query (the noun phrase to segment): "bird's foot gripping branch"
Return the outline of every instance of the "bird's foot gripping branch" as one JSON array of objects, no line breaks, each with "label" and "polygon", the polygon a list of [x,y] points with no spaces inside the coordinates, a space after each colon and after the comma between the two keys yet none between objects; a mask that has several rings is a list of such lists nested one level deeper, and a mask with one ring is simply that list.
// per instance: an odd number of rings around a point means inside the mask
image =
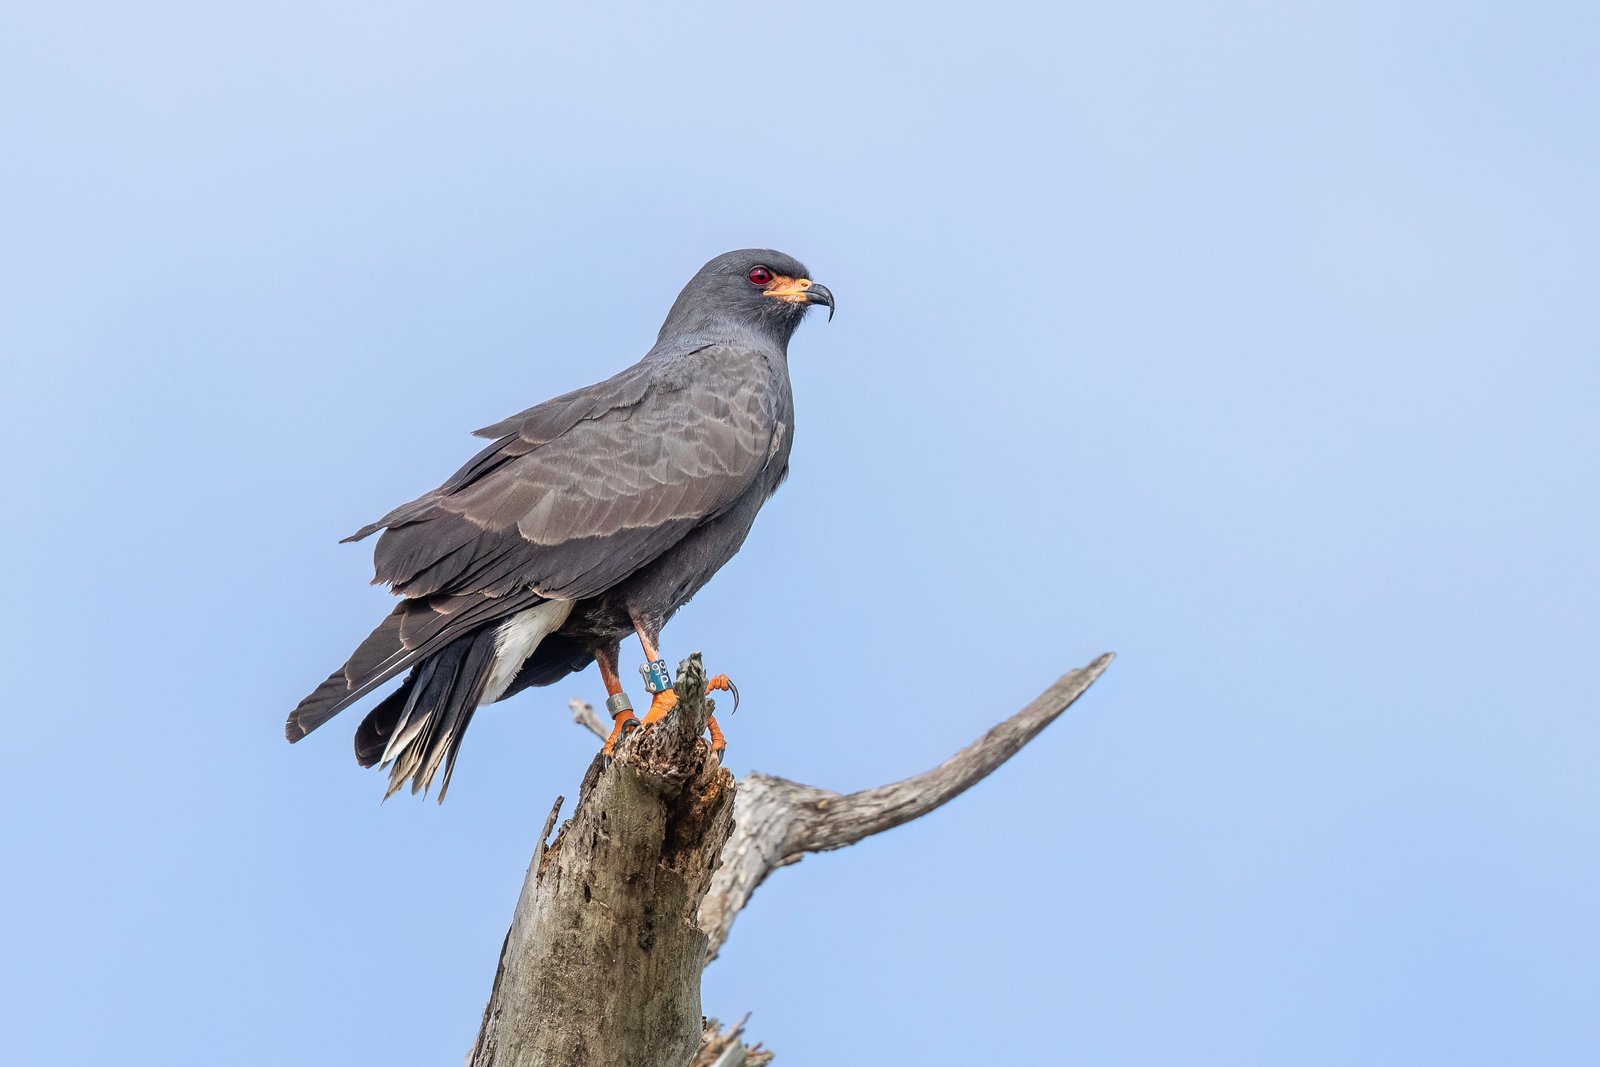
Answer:
[{"label": "bird's foot gripping branch", "polygon": [[[607,700],[607,708],[613,712],[613,725],[610,731],[601,735],[605,738],[600,754],[608,760],[615,754],[617,748],[640,727],[648,729],[663,719],[678,703],[676,683],[658,683],[663,687],[650,690],[653,694],[652,704],[642,722],[634,713],[625,695],[621,695],[620,711],[616,703],[619,695],[614,695]],[[726,738],[714,714],[715,702],[708,700],[705,729],[709,737],[712,752],[720,757],[727,747]],[[708,698],[716,691],[730,691],[734,701],[734,711],[738,706],[738,690],[726,674],[718,674],[705,681],[704,696]],[[655,661],[641,669],[651,687],[658,684],[655,679],[659,676],[666,677],[664,665],[657,671],[660,661]]]},{"label": "bird's foot gripping branch", "polygon": [[572,817],[530,865],[469,1065],[475,1067],[548,1064],[642,1067],[689,1063],[703,1042],[699,976],[709,954],[710,938],[700,925],[698,915],[733,824],[734,781],[703,738],[710,715],[706,676],[697,653],[680,666],[673,689],[678,699],[671,712],[648,730],[635,731],[609,761],[598,757],[587,770]]}]

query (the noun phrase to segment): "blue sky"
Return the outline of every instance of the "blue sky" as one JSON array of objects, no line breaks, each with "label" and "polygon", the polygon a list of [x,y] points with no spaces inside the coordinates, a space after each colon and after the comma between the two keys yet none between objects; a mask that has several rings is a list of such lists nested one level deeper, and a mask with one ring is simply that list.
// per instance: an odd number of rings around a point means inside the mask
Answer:
[{"label": "blue sky", "polygon": [[566,719],[566,698],[600,692],[593,674],[492,708],[473,722],[447,805],[380,798],[383,780],[353,765],[346,718],[290,749],[283,716],[386,610],[365,550],[335,540],[437,482],[475,448],[467,431],[634,361],[688,274],[717,251],[763,243],[797,254],[840,300],[834,323],[808,322],[791,347],[798,411],[792,476],[739,556],[666,632],[669,659],[697,649],[742,686],[729,763],[850,790],[925,769],[1103,649],[1120,659],[1084,700],[991,780],[926,820],[773,875],[706,976],[706,1010],[750,1025],[788,1063],[964,1064],[1011,1055],[1093,1065],[1600,1062],[1600,938],[1597,425],[1597,16],[1592,5],[1335,4],[191,5],[9,4],[0,13],[0,456],[7,492],[6,730],[12,812],[0,837],[0,1058],[16,1064],[457,1062],[472,1038],[532,843],[554,794],[572,794],[595,743]]}]

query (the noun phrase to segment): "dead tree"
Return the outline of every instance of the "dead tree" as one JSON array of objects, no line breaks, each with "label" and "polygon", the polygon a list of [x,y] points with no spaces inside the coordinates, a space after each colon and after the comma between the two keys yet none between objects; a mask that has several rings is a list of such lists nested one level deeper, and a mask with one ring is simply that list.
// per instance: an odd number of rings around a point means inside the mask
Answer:
[{"label": "dead tree", "polygon": [[[743,1045],[740,1023],[725,1033],[701,1017],[700,974],[725,941],[737,915],[770,872],[814,852],[841,848],[932,811],[991,773],[1054,720],[1098,678],[1113,658],[1106,654],[1060,678],[1032,703],[932,770],[889,785],[845,795],[755,772],[738,784],[701,739],[714,704],[705,695],[705,676],[698,654],[682,662],[676,680],[677,706],[658,726],[634,734],[608,767],[598,756],[583,778],[575,811],[552,843],[545,844],[564,800],[557,797],[529,866],[468,1067],[734,1067],[765,1064],[772,1055]],[[578,704],[577,720],[605,735],[591,708]]]}]

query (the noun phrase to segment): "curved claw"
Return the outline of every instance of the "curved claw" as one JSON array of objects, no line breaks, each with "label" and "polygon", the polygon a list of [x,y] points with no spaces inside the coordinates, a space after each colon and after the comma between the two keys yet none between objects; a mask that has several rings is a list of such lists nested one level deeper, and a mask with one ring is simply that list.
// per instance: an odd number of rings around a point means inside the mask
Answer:
[{"label": "curved claw", "polygon": [[707,681],[707,694],[719,690],[729,691],[733,698],[733,707],[730,714],[737,711],[740,700],[739,692],[736,686],[726,674],[718,674]]}]

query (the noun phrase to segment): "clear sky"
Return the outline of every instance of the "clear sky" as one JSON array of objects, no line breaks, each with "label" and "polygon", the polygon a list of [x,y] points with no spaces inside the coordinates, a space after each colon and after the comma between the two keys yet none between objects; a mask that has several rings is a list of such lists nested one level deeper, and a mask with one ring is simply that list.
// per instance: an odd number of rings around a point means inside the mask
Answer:
[{"label": "clear sky", "polygon": [[572,794],[596,743],[567,720],[566,699],[602,693],[594,673],[487,710],[473,722],[447,804],[380,798],[383,780],[352,763],[352,713],[291,749],[281,721],[387,609],[363,547],[335,540],[437,482],[477,447],[467,431],[635,361],[692,270],[727,248],[771,244],[799,256],[839,297],[835,322],[809,321],[791,347],[798,414],[792,475],[741,554],[666,632],[670,660],[698,648],[743,689],[728,762],[843,790],[924,770],[1103,649],[1121,657],[1088,697],[992,779],[925,821],[773,875],[706,976],[706,1011],[750,1023],[786,1064],[1038,1062],[1105,1065],[1600,1063],[1600,795],[1597,222],[1600,17],[1594,4],[748,4],[20,3],[0,7],[0,326],[8,812],[0,839],[0,1060],[17,1065],[458,1063],[473,1036],[533,840],[554,794]]}]

